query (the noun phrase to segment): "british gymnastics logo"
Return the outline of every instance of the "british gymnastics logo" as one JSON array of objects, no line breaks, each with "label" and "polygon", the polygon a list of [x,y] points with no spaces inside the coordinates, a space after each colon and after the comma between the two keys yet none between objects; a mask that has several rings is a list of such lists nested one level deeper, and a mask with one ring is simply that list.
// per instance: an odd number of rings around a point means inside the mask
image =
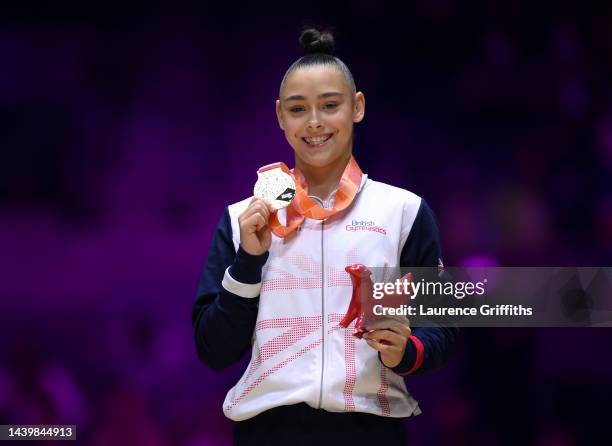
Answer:
[{"label": "british gymnastics logo", "polygon": [[386,235],[386,230],[380,226],[376,226],[374,221],[358,220],[353,219],[349,225],[346,225],[345,229],[350,232],[365,231],[377,232],[381,234]]}]

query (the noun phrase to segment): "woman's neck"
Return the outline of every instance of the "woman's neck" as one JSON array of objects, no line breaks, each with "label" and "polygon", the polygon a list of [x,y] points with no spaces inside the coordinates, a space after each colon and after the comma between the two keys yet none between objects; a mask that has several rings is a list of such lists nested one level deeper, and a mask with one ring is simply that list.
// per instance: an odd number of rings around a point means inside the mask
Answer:
[{"label": "woman's neck", "polygon": [[295,165],[303,174],[306,179],[308,186],[308,195],[315,196],[325,201],[338,186],[345,169],[351,157],[350,151],[348,154],[339,158],[328,166],[320,167],[314,167],[306,164],[296,157],[295,161]]}]

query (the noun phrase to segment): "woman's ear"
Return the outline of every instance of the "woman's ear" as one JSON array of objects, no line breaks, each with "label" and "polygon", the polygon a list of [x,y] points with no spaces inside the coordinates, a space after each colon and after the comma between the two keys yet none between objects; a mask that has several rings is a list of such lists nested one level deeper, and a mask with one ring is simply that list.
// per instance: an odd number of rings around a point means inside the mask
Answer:
[{"label": "woman's ear", "polygon": [[363,120],[365,112],[365,98],[363,92],[357,92],[355,95],[353,115],[353,122],[356,123],[360,122]]},{"label": "woman's ear", "polygon": [[284,127],[282,113],[281,107],[280,100],[276,100],[276,104],[275,106],[277,118],[279,125],[282,130],[284,130]]}]

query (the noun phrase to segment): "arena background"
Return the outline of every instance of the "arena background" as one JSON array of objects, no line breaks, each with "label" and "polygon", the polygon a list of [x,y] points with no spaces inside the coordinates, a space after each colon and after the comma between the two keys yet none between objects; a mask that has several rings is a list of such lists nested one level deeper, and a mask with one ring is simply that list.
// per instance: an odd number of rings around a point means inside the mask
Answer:
[{"label": "arena background", "polygon": [[[584,2],[468,2],[422,0],[399,9],[390,2],[355,1],[323,5],[289,2],[266,16],[262,6],[190,4],[162,6],[113,2],[97,7],[51,2],[43,6],[3,6],[0,30],[0,317],[0,424],[75,423],[80,444],[210,445],[231,443],[232,424],[220,411],[225,393],[239,377],[246,362],[215,373],[197,361],[191,324],[191,308],[211,237],[224,206],[250,195],[258,166],[281,159],[292,165],[292,153],[276,123],[274,104],[283,73],[300,54],[296,39],[304,24],[331,25],[337,35],[337,54],[348,64],[367,100],[365,121],[356,127],[355,156],[371,178],[409,189],[427,199],[440,221],[446,265],[561,266],[610,266],[612,249],[612,5],[596,7]],[[406,380],[425,413],[406,422],[410,445],[474,444],[551,446],[606,443],[601,415],[609,415],[612,399],[610,329],[465,329],[453,360],[444,370]]]}]

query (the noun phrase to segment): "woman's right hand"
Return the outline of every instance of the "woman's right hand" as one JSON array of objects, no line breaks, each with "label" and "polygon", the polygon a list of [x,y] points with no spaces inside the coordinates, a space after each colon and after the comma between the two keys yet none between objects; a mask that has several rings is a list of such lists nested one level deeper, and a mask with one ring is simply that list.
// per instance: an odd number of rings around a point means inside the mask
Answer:
[{"label": "woman's right hand", "polygon": [[261,255],[268,251],[271,245],[271,231],[268,223],[271,212],[273,212],[273,208],[271,204],[260,198],[254,197],[247,208],[238,218],[240,233],[240,245],[246,252],[252,255]]}]

